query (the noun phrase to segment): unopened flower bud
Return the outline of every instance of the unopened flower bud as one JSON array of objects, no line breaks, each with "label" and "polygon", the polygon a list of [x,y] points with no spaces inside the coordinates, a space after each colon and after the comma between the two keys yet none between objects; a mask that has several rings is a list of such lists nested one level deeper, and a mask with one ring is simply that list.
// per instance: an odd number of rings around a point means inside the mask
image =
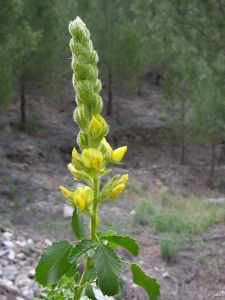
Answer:
[{"label": "unopened flower bud", "polygon": [[89,66],[85,64],[82,64],[78,62],[73,57],[72,62],[72,69],[74,70],[75,74],[79,79],[80,80],[84,80],[88,78],[86,77],[88,77],[90,73]]},{"label": "unopened flower bud", "polygon": [[95,138],[101,135],[102,131],[102,126],[101,124],[94,115],[93,116],[90,123],[89,128],[89,134],[91,138]]},{"label": "unopened flower bud", "polygon": [[94,50],[92,50],[89,55],[89,58],[88,59],[90,64],[97,65],[98,60],[99,60],[97,52]]},{"label": "unopened flower bud", "polygon": [[82,131],[80,131],[77,138],[77,142],[81,149],[89,148],[88,147],[88,137],[86,133]]},{"label": "unopened flower bud", "polygon": [[81,155],[79,154],[78,153],[76,149],[77,148],[73,148],[72,153],[72,162],[73,164],[76,168],[77,169],[79,170],[82,169],[83,165],[81,161]]},{"label": "unopened flower bud", "polygon": [[122,175],[120,179],[116,180],[115,182],[108,193],[108,197],[112,199],[116,199],[117,197],[124,189],[128,179],[128,174],[124,174],[126,175]]},{"label": "unopened flower bud", "polygon": [[73,196],[73,192],[72,192],[63,186],[61,186],[59,187],[62,193],[66,198],[71,197]]},{"label": "unopened flower bud", "polygon": [[121,180],[123,184],[126,184],[128,180],[128,174],[125,174],[121,176]]},{"label": "unopened flower bud", "polygon": [[82,43],[83,42],[88,42],[90,38],[90,34],[85,24],[78,16],[75,20],[69,23],[69,30],[71,34],[77,41]]},{"label": "unopened flower bud", "polygon": [[118,195],[122,192],[125,187],[126,186],[122,183],[117,185],[110,191],[109,190],[108,197],[112,199],[116,199]]},{"label": "unopened flower bud", "polygon": [[109,127],[105,120],[101,115],[97,114],[95,115],[97,120],[100,122],[102,129],[102,135],[104,136],[108,133]]},{"label": "unopened flower bud", "polygon": [[93,98],[92,99],[91,106],[91,110],[92,114],[97,115],[95,114],[100,114],[102,110],[103,104],[103,102],[101,96],[95,93]]},{"label": "unopened flower bud", "polygon": [[85,131],[89,121],[89,112],[88,107],[82,104],[78,106],[77,107],[74,112],[74,119],[82,130]]},{"label": "unopened flower bud", "polygon": [[118,148],[115,150],[113,152],[111,156],[111,159],[112,161],[117,163],[121,161],[123,158],[127,150],[127,146],[123,146],[123,147]]},{"label": "unopened flower bud", "polygon": [[100,80],[98,78],[95,83],[94,90],[95,93],[99,94],[102,88],[102,85]]}]

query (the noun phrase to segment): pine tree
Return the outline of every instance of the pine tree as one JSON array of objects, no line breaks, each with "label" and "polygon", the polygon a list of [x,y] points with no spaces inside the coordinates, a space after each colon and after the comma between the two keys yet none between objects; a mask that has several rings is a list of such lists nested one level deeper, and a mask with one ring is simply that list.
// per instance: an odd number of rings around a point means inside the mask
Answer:
[{"label": "pine tree", "polygon": [[[59,28],[59,7],[56,1],[40,1],[36,0],[32,1],[27,0],[19,1],[14,0],[12,1],[4,1],[3,10],[0,11],[2,15],[0,32],[3,37],[4,42],[1,44],[0,51],[3,64],[1,64],[0,72],[5,81],[0,83],[0,89],[2,92],[1,99],[1,103],[9,102],[12,98],[12,94],[15,89],[16,83],[19,85],[20,95],[21,121],[21,128],[25,130],[26,120],[26,99],[27,91],[36,88],[44,88],[52,81],[52,75],[56,75],[57,58],[59,55],[58,38]],[[56,51],[51,51],[53,47]]]}]

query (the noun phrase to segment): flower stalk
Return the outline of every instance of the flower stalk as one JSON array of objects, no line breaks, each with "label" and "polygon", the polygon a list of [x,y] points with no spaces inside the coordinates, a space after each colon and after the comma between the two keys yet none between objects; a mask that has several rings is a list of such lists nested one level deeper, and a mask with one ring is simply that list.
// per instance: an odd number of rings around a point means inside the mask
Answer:
[{"label": "flower stalk", "polygon": [[[72,161],[69,168],[72,172],[76,180],[90,178],[89,182],[89,187],[85,187],[84,190],[89,191],[89,201],[83,196],[81,188],[70,192],[74,193],[74,203],[80,212],[86,213],[90,218],[90,240],[95,241],[99,240],[96,233],[99,221],[98,210],[99,202],[110,198],[115,199],[121,193],[125,186],[123,183],[115,185],[104,197],[99,198],[100,188],[100,178],[105,174],[107,163],[112,162],[119,163],[124,156],[127,150],[126,146],[121,147],[113,151],[112,147],[108,143],[105,138],[109,130],[109,126],[105,120],[101,115],[102,107],[102,99],[100,95],[101,83],[98,77],[98,67],[97,69],[98,56],[92,45],[90,38],[90,34],[85,25],[78,16],[76,20],[70,23],[69,28],[72,38],[70,42],[70,46],[72,53],[73,84],[76,92],[76,99],[77,107],[74,112],[74,118],[81,130],[78,135],[77,142],[81,150],[81,154],[74,148],[72,154]],[[79,286],[75,291],[74,300],[79,299],[85,282],[85,273],[92,263],[92,259],[87,257],[85,266]],[[65,197],[71,199],[71,193],[63,191],[62,186],[61,189]],[[92,196],[90,190],[93,190],[94,198],[92,202]],[[92,181],[92,186],[90,186],[90,181]]]},{"label": "flower stalk", "polygon": [[[105,138],[110,128],[101,114],[103,103],[100,93],[102,84],[98,78],[98,70],[97,66],[98,56],[92,45],[89,32],[82,20],[78,16],[69,26],[69,30],[72,36],[70,43],[72,55],[73,83],[76,93],[76,107],[73,116],[80,129],[77,139],[79,149],[73,148],[71,161],[67,166],[76,181],[82,180],[85,184],[74,188],[59,187],[68,204],[72,205],[74,210],[71,222],[72,231],[79,241],[73,242],[65,240],[57,241],[44,250],[36,268],[36,281],[48,289],[43,295],[45,300],[66,299],[80,300],[83,295],[90,299],[96,299],[91,283],[95,282],[104,295],[111,296],[120,293],[122,283],[120,277],[123,262],[113,249],[116,246],[121,246],[136,256],[139,250],[137,242],[131,236],[123,236],[111,231],[104,233],[98,231],[99,218],[98,209],[102,202],[106,200],[115,201],[127,185],[128,174],[114,176],[102,186],[100,179],[111,171],[107,169],[109,163],[120,164],[127,150],[127,146],[122,146],[116,149],[112,148]],[[135,264],[130,263],[134,282],[144,288],[155,300],[159,294],[159,285],[154,278],[148,276]],[[79,259],[81,255],[85,255],[85,266],[82,274],[78,273]],[[83,217],[84,213],[89,219],[89,231],[87,235]]]}]

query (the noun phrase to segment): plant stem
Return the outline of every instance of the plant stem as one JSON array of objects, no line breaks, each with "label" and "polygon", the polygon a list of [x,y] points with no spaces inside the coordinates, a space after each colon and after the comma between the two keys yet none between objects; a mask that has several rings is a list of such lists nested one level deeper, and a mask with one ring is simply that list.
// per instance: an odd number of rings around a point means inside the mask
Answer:
[{"label": "plant stem", "polygon": [[[93,207],[93,213],[91,217],[90,224],[90,239],[95,241],[98,240],[96,236],[96,231],[98,224],[98,203],[96,200],[98,198],[99,192],[99,185],[100,179],[98,176],[95,180],[94,178],[94,188],[95,202],[94,200]],[[81,296],[82,292],[84,288],[84,284],[86,283],[86,278],[85,278],[87,270],[89,269],[92,264],[92,259],[88,257],[87,256],[85,267],[79,283],[79,287],[75,290],[74,296],[74,300],[79,300]]]},{"label": "plant stem", "polygon": [[90,226],[91,230],[90,234],[91,240],[96,240],[96,231],[98,224],[98,202],[96,200],[98,198],[99,192],[99,184],[100,178],[98,177],[94,179],[94,186],[95,202],[94,200],[93,207],[93,214],[91,218],[91,222]]},{"label": "plant stem", "polygon": [[86,258],[86,262],[84,270],[80,281],[79,286],[77,290],[75,290],[74,299],[75,300],[79,300],[83,290],[84,286],[83,286],[86,282],[86,278],[85,278],[87,270],[88,270],[92,263],[92,259],[88,257]]}]

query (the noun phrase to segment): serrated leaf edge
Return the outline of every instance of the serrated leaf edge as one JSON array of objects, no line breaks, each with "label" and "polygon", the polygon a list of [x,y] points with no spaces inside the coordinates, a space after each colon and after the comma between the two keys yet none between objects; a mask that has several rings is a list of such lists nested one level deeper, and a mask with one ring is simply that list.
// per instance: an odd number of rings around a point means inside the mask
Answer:
[{"label": "serrated leaf edge", "polygon": [[77,256],[72,261],[70,257],[71,256],[71,252],[73,251],[75,247],[85,241],[89,241],[94,242],[93,240],[87,239],[83,239],[79,241],[75,246],[74,248],[73,246],[73,250],[72,248],[68,257],[68,261],[71,263],[74,263],[72,262],[76,261],[77,258],[88,251],[96,246],[96,248],[99,244],[98,245],[97,241],[95,246],[91,246],[83,252]]},{"label": "serrated leaf edge", "polygon": [[[95,296],[94,290],[91,284],[92,283],[88,283],[86,286],[85,291],[85,295],[88,297],[87,293],[86,295],[86,290],[88,286],[88,284],[91,288],[94,295]],[[97,300],[96,296],[95,299]]]},{"label": "serrated leaf edge", "polygon": [[[136,254],[134,254],[129,250],[126,248],[122,246],[120,247],[122,247],[133,254],[135,257],[136,256],[139,254],[140,247],[139,244],[134,237],[127,235],[123,235],[115,234],[117,235],[104,236],[102,237],[101,238],[105,240],[107,240],[108,237],[115,237],[113,236],[118,237],[116,236],[120,237],[124,237],[134,241],[137,246],[138,246],[138,253]],[[104,238],[105,237],[106,237],[106,239]],[[120,246],[119,244],[118,246]]]},{"label": "serrated leaf edge", "polygon": [[[120,274],[118,277],[117,282],[118,280],[118,290],[115,295],[117,295],[118,294],[120,290],[119,288],[119,284],[120,276],[122,272],[122,260],[120,256],[115,252],[115,250],[106,245],[102,245],[104,244],[98,246],[104,246],[108,247],[111,251],[115,253],[115,254],[118,258],[120,262],[120,270],[119,274]],[[99,285],[97,283],[98,279],[97,270],[96,271],[97,279],[96,284],[99,288],[105,297],[106,296],[113,296],[114,295],[109,295],[105,294],[104,293],[101,289]]]},{"label": "serrated leaf edge", "polygon": [[[35,268],[35,280],[39,285],[44,286],[37,280],[36,275],[36,270],[43,255],[45,250],[46,249],[54,245],[59,243],[63,241],[65,241],[69,242],[70,246],[71,244],[71,242],[67,240],[63,239],[61,240],[57,240],[59,241],[51,242],[53,243],[45,247],[41,253],[41,254],[38,260],[37,264]],[[60,280],[64,274],[58,279]]]},{"label": "serrated leaf edge", "polygon": [[[155,281],[159,286],[159,293],[158,297],[162,296],[161,295],[160,287],[162,286],[160,284],[157,279],[158,278],[152,277],[145,272],[140,266],[135,263],[130,263],[129,266],[134,265],[138,266],[142,271],[144,274],[146,276],[150,278],[155,280]],[[131,271],[133,277],[132,269]],[[143,288],[145,290],[142,286],[139,287]],[[135,283],[134,283],[134,284],[138,285]],[[131,266],[130,268],[131,269]]]},{"label": "serrated leaf edge", "polygon": [[[79,213],[75,205],[74,210],[71,218],[70,225],[70,226],[75,237],[78,238],[74,232],[73,230],[72,223],[73,216],[75,209],[78,215]],[[85,234],[87,234],[85,226],[86,224],[85,220],[81,214],[80,215],[84,223],[84,228]]]}]

